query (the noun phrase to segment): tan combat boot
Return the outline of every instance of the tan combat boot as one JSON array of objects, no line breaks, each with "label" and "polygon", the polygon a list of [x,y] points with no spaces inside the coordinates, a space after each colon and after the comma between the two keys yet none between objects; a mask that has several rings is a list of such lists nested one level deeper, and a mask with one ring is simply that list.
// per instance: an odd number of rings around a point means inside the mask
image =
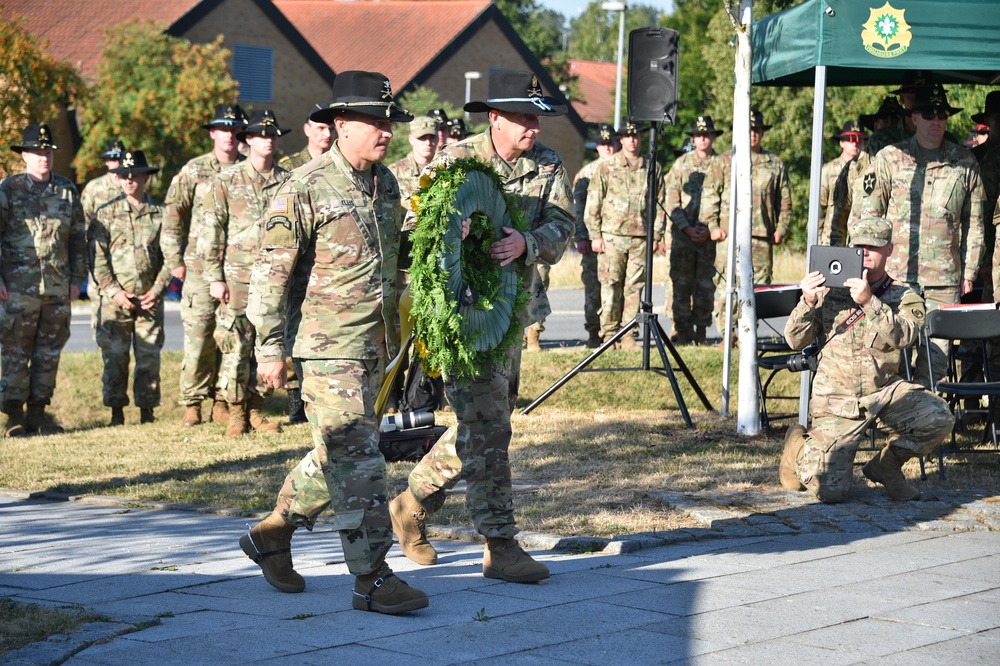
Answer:
[{"label": "tan combat boot", "polygon": [[196,426],[202,423],[201,404],[194,405],[186,405],[182,421],[182,426],[186,428]]},{"label": "tan combat boot", "polygon": [[356,577],[352,603],[354,609],[393,615],[427,607],[429,603],[426,593],[412,587],[396,576],[383,560],[379,567],[372,573]]},{"label": "tan combat boot", "polygon": [[19,401],[12,400],[3,402],[3,411],[7,416],[4,433],[6,437],[22,437],[28,434],[25,425],[24,405]]},{"label": "tan combat boot", "polygon": [[229,423],[224,435],[227,437],[233,437],[247,434],[248,430],[247,416],[245,408],[245,403],[228,403]]},{"label": "tan combat boot", "polygon": [[631,335],[632,334],[627,334],[620,339],[620,348],[623,350],[638,350],[640,346],[637,341],[637,338]]},{"label": "tan combat boot", "polygon": [[805,428],[799,424],[793,424],[786,432],[783,450],[779,466],[779,476],[782,487],[788,490],[799,491],[805,490],[805,486],[801,482],[797,472],[797,459],[805,444],[804,436],[806,432]]},{"label": "tan combat boot", "polygon": [[525,337],[526,343],[525,351],[530,352],[537,352],[542,350],[540,343],[540,332],[531,328],[527,328]]},{"label": "tan combat boot", "polygon": [[520,583],[535,582],[547,579],[550,574],[547,566],[534,560],[524,551],[516,540],[512,538],[488,538],[484,553],[483,572],[484,577]]},{"label": "tan combat boot", "polygon": [[267,582],[281,591],[292,593],[302,592],[305,588],[305,582],[302,576],[294,570],[292,559],[290,542],[296,528],[287,523],[280,510],[276,508],[269,516],[252,528],[248,528],[247,533],[241,537],[239,543],[244,553],[252,560],[260,566]]},{"label": "tan combat boot", "polygon": [[435,565],[437,561],[437,553],[426,537],[425,524],[426,512],[417,501],[409,489],[391,500],[389,507],[393,530],[399,542],[402,551],[409,559],[423,566]]},{"label": "tan combat boot", "polygon": [[29,433],[37,433],[43,435],[63,434],[64,430],[61,426],[54,422],[50,416],[45,413],[45,405],[38,403],[28,403],[26,419],[26,427]]},{"label": "tan combat boot", "polygon": [[248,393],[246,401],[249,421],[251,427],[255,430],[261,432],[273,432],[281,430],[280,424],[271,421],[263,414],[262,410],[264,398],[258,394],[254,393]]},{"label": "tan combat boot", "polygon": [[230,417],[228,403],[223,400],[217,399],[213,402],[211,417],[211,421],[221,423],[229,421]]},{"label": "tan combat boot", "polygon": [[874,482],[884,485],[888,495],[893,501],[911,501],[918,500],[921,496],[920,491],[908,483],[901,470],[904,463],[911,458],[916,457],[913,453],[888,444],[861,468],[865,477]]},{"label": "tan combat boot", "polygon": [[109,427],[113,427],[122,426],[125,424],[124,409],[121,407],[111,407],[112,413],[111,419],[109,423]]}]

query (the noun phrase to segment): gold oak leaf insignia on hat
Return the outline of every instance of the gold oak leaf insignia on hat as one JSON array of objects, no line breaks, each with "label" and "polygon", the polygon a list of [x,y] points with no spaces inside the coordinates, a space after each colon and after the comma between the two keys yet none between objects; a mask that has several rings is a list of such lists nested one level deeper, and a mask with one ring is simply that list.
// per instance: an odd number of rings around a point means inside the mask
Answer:
[{"label": "gold oak leaf insignia on hat", "polygon": [[537,77],[533,75],[530,84],[530,86],[527,91],[527,95],[529,98],[534,97],[543,97],[543,92],[538,81]]}]

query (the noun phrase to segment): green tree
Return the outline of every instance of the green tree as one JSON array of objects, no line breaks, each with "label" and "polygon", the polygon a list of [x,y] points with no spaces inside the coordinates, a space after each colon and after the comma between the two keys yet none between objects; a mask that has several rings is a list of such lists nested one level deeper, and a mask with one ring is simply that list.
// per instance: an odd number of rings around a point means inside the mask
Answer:
[{"label": "green tree", "polygon": [[[222,36],[210,44],[196,44],[163,33],[166,25],[150,21],[134,20],[108,28],[95,84],[90,93],[80,104],[79,113],[84,141],[73,164],[80,175],[96,173],[103,165],[98,156],[109,140],[120,136],[127,146],[144,150],[151,164],[160,166],[165,174],[172,174],[193,157],[210,149],[210,141],[205,133],[197,130],[217,103],[237,101],[237,84],[231,77],[227,60],[230,54],[222,45]],[[153,195],[161,197],[170,178],[159,178]]]},{"label": "green tree", "polygon": [[563,26],[565,22],[564,16],[553,10],[544,9],[537,0],[494,0],[494,3],[512,25],[528,47],[539,60],[544,61],[561,51]]},{"label": "green tree", "polygon": [[49,56],[45,51],[47,43],[30,35],[22,17],[0,17],[0,143],[4,148],[0,153],[0,178],[22,170],[23,165],[19,156],[5,147],[20,144],[22,130],[29,124],[52,121],[74,103],[86,86],[74,68]]},{"label": "green tree", "polygon": [[[568,52],[571,58],[604,62],[617,62],[617,57],[620,13],[602,10],[600,0],[592,0],[584,11],[571,21],[570,35]],[[625,15],[625,39],[624,52],[628,53],[627,35],[634,29],[661,25],[662,14],[655,7],[647,5],[629,5]]]},{"label": "green tree", "polygon": [[[443,108],[449,118],[464,118],[464,113],[461,108],[441,100],[433,90],[424,86],[416,86],[402,94],[397,101],[402,106],[410,111],[414,116],[427,115],[430,110]],[[409,123],[393,123],[393,130],[394,135],[390,143],[387,155],[384,164],[390,164],[406,156],[412,150],[408,140],[409,132]],[[476,114],[466,126],[471,134],[482,130],[483,124],[473,126],[479,116],[479,121],[484,122],[483,114]]]}]

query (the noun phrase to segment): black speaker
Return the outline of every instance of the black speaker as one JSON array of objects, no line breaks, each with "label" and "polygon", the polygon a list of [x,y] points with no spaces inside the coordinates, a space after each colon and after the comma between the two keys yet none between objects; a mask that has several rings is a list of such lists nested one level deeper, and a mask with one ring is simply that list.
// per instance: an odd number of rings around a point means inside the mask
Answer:
[{"label": "black speaker", "polygon": [[635,120],[661,122],[671,125],[675,124],[677,109],[679,32],[666,28],[650,27],[633,30],[629,35],[628,74],[628,113]]}]

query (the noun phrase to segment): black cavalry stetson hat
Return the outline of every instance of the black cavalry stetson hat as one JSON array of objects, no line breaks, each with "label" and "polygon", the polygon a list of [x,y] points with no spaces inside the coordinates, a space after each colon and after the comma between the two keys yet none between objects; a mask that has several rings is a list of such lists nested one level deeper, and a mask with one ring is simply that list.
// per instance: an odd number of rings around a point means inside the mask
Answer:
[{"label": "black cavalry stetson hat", "polygon": [[832,140],[851,140],[856,142],[863,138],[867,138],[867,134],[864,130],[859,122],[851,120],[845,122],[841,131],[842,132],[829,138]]},{"label": "black cavalry stetson hat", "polygon": [[312,112],[309,119],[315,122],[332,123],[336,116],[349,111],[359,113],[379,119],[388,119],[394,122],[412,122],[413,115],[394,101],[389,79],[380,73],[353,70],[342,72],[336,76],[332,89],[332,99],[326,108]]},{"label": "black cavalry stetson hat", "polygon": [[695,147],[691,137],[686,137],[683,142],[679,149],[674,149],[673,152],[675,157],[679,157],[687,153],[695,151]]},{"label": "black cavalry stetson hat", "polygon": [[52,134],[48,125],[44,123],[34,125],[28,125],[23,132],[21,145],[11,145],[10,147],[14,152],[20,153],[24,150],[35,150],[42,151],[59,149],[59,146],[54,144]]},{"label": "black cavalry stetson hat", "polygon": [[448,136],[453,138],[464,139],[468,134],[468,132],[463,119],[459,118],[447,120],[446,125],[448,129]]},{"label": "black cavalry stetson hat", "polygon": [[468,112],[486,112],[492,109],[500,111],[545,116],[559,116],[568,113],[567,106],[553,97],[545,96],[537,77],[529,71],[502,69],[491,70],[489,75],[487,97],[486,101],[473,101],[465,104],[464,110]]},{"label": "black cavalry stetson hat", "polygon": [[619,134],[612,124],[608,123],[598,123],[594,128],[594,139],[596,143],[613,143],[619,138]]},{"label": "black cavalry stetson hat", "polygon": [[159,168],[149,166],[146,159],[144,152],[140,150],[125,151],[121,159],[119,167],[108,171],[122,177],[130,177],[135,174],[144,173],[150,174],[159,172]]},{"label": "black cavalry stetson hat", "polygon": [[441,108],[429,110],[426,115],[434,119],[437,123],[442,124],[448,123],[449,119],[445,109]]},{"label": "black cavalry stetson hat", "polygon": [[763,132],[770,129],[774,126],[765,124],[764,125],[762,112],[757,109],[752,109],[750,113],[750,128],[761,128]]},{"label": "black cavalry stetson hat", "polygon": [[206,130],[217,129],[241,129],[246,126],[247,122],[246,115],[239,105],[218,104],[215,109],[215,116],[210,122],[201,126]]},{"label": "black cavalry stetson hat", "polygon": [[902,85],[898,89],[891,91],[891,94],[897,95],[907,93],[915,93],[924,88],[934,85],[934,75],[932,71],[926,70],[905,70],[903,74],[903,80]]},{"label": "black cavalry stetson hat", "polygon": [[933,111],[931,112],[943,111],[950,116],[962,111],[962,108],[953,107],[948,103],[945,90],[941,85],[937,84],[930,87],[919,89],[916,93],[913,106],[911,112]]},{"label": "black cavalry stetson hat", "polygon": [[717,136],[722,134],[723,131],[715,128],[711,116],[704,115],[706,116],[698,116],[693,123],[691,130],[684,132],[691,137],[695,134],[706,134],[711,133]]},{"label": "black cavalry stetson hat", "polygon": [[990,114],[1000,113],[1000,90],[996,90],[989,93],[986,98],[983,112],[971,115],[972,121],[979,124],[986,124],[986,116]]},{"label": "black cavalry stetson hat", "polygon": [[874,121],[881,118],[890,119],[898,119],[907,113],[905,109],[901,106],[896,97],[885,97],[878,110],[872,114],[862,114],[859,119],[862,126],[866,128],[874,131]]},{"label": "black cavalry stetson hat", "polygon": [[255,110],[250,117],[247,127],[237,133],[237,138],[242,141],[247,135],[262,136],[282,136],[292,131],[291,129],[283,128],[280,127],[272,110],[268,109]]},{"label": "black cavalry stetson hat", "polygon": [[641,124],[630,117],[626,117],[621,121],[618,132],[619,136],[627,136],[640,134],[651,129],[652,128],[648,125]]},{"label": "black cavalry stetson hat", "polygon": [[116,139],[109,142],[106,150],[99,154],[99,158],[106,160],[120,160],[126,149],[123,143],[120,139]]}]

